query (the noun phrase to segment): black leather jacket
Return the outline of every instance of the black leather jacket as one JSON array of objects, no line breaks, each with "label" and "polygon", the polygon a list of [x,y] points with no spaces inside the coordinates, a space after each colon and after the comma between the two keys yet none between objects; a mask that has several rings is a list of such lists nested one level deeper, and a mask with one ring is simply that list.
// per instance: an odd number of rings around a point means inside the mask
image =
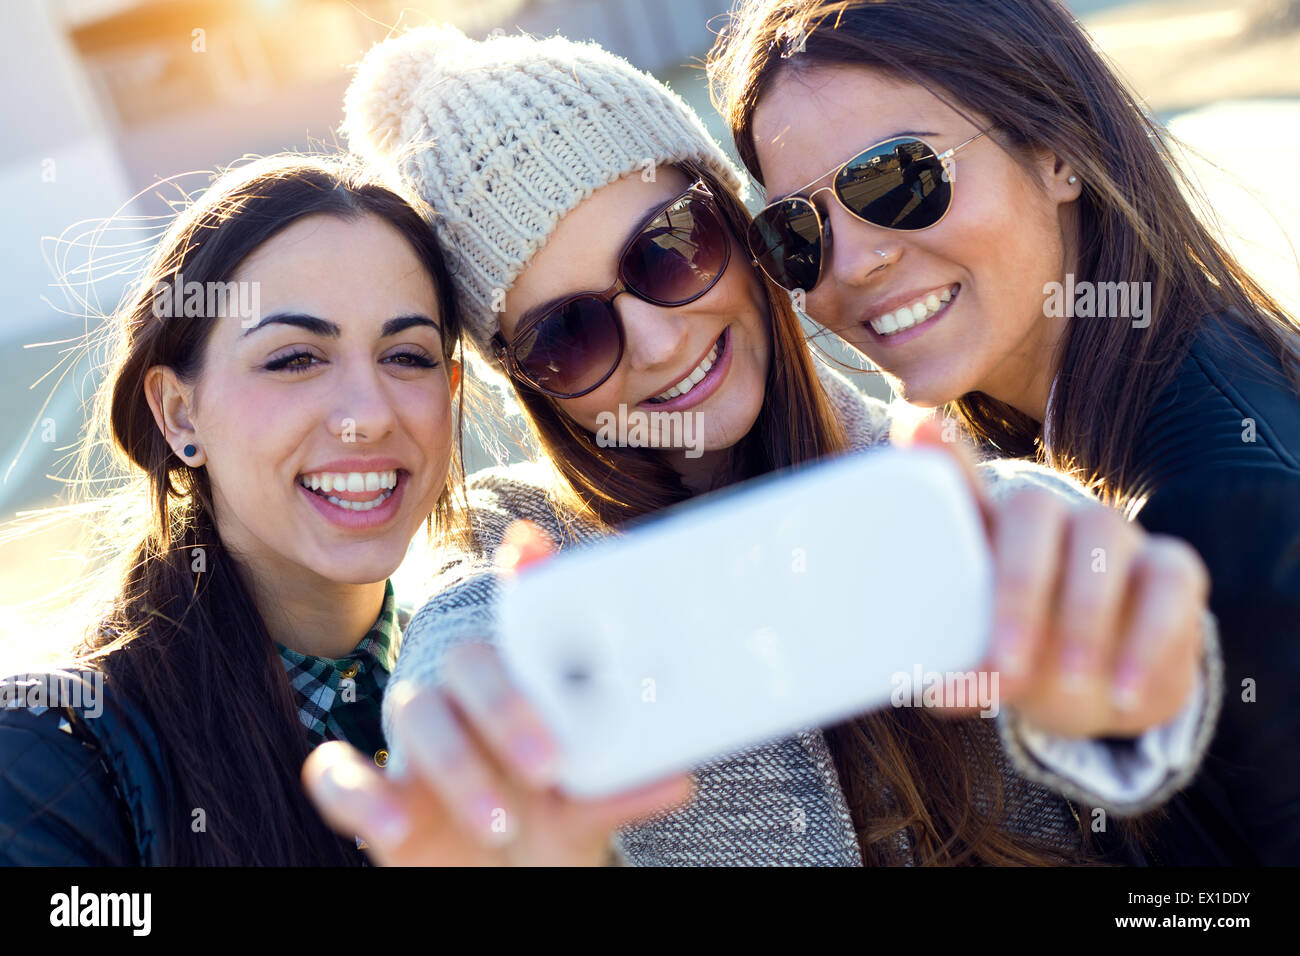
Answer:
[{"label": "black leather jacket", "polygon": [[[155,866],[166,858],[164,796],[160,769],[163,765],[155,735],[134,708],[120,704],[106,689],[99,699],[80,707],[52,706],[41,712],[26,706],[0,708],[0,865]],[[0,700],[17,696],[14,677],[0,679]]]},{"label": "black leather jacket", "polygon": [[1167,804],[1168,819],[1158,825],[1149,862],[1172,865],[1300,865],[1300,395],[1284,381],[1280,365],[1254,334],[1239,326],[1233,336],[1211,323],[1200,334],[1141,429],[1138,495],[1147,499],[1136,517],[1148,531],[1180,536],[1198,549],[1212,577],[1211,608],[1219,622],[1225,685],[1219,725],[1205,760],[1192,784]]}]

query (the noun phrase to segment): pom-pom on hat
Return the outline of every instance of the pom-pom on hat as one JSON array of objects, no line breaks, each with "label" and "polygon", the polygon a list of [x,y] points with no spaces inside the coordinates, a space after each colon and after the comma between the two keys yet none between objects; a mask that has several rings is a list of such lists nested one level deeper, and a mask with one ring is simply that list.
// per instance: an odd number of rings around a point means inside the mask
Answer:
[{"label": "pom-pom on hat", "polygon": [[501,371],[489,340],[497,332],[504,293],[546,242],[561,218],[597,189],[636,171],[692,159],[712,171],[724,185],[742,194],[745,180],[684,101],[659,81],[593,43],[577,43],[560,37],[494,36],[480,43],[448,25],[420,28],[377,44],[364,58],[346,94],[343,130],[351,150],[396,176],[432,207],[435,229],[448,257],[466,332],[488,364]]}]

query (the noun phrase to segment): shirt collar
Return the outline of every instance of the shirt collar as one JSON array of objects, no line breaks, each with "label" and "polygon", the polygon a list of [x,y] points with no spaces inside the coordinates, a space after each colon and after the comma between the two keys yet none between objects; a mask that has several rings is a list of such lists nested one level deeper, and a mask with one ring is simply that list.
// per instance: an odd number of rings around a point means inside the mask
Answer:
[{"label": "shirt collar", "polygon": [[[359,705],[367,716],[372,709],[377,714],[379,702],[400,648],[402,630],[410,617],[405,609],[397,607],[392,580],[387,582],[381,610],[374,624],[350,654],[341,659],[304,655],[276,642],[277,649],[289,680],[301,721],[307,729],[309,741],[314,745],[326,739],[349,739],[358,735],[347,712],[351,705]],[[350,741],[359,746],[366,742],[359,740]]]},{"label": "shirt collar", "polygon": [[285,662],[299,668],[318,669],[312,665],[319,665],[320,669],[345,669],[350,662],[372,662],[390,673],[395,663],[401,641],[402,622],[395,598],[395,592],[391,579],[386,581],[384,598],[379,615],[367,633],[349,654],[339,659],[303,654],[276,641],[277,649]]}]

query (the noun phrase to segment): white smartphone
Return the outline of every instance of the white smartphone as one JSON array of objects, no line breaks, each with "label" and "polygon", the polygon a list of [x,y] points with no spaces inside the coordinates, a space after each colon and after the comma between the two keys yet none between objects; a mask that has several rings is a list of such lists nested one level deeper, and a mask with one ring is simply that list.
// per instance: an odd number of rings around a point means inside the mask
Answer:
[{"label": "white smartphone", "polygon": [[992,561],[974,499],[957,464],[939,450],[885,448],[770,476],[666,510],[655,520],[527,568],[506,584],[499,609],[503,658],[518,687],[532,701],[562,750],[561,788],[578,797],[599,797],[644,784],[803,729],[826,726],[900,699],[920,700],[898,686],[927,674],[972,670],[987,649],[992,602]]}]

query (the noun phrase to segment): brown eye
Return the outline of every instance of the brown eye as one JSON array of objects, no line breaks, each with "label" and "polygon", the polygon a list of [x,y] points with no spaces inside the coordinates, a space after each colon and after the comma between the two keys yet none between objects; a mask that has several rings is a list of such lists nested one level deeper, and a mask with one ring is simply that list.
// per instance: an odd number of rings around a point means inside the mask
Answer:
[{"label": "brown eye", "polygon": [[433,360],[426,355],[420,353],[407,351],[395,354],[386,358],[384,361],[391,361],[395,364],[410,368],[422,368],[431,369],[436,367],[439,363]]},{"label": "brown eye", "polygon": [[304,371],[309,369],[318,361],[315,356],[308,352],[301,351],[274,359],[266,364],[265,368],[269,371],[289,370],[294,371]]}]

